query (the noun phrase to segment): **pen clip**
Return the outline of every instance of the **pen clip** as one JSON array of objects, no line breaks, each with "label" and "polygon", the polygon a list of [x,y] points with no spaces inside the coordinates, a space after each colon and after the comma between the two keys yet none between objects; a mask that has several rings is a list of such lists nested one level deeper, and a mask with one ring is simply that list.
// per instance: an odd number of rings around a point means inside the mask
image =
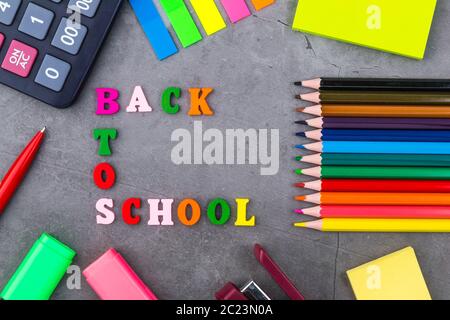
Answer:
[{"label": "pen clip", "polygon": [[282,270],[273,260],[263,248],[260,244],[255,244],[254,249],[254,254],[256,258],[272,277],[275,281],[285,293],[289,296],[291,300],[304,300],[303,296],[295,286],[292,282]]}]

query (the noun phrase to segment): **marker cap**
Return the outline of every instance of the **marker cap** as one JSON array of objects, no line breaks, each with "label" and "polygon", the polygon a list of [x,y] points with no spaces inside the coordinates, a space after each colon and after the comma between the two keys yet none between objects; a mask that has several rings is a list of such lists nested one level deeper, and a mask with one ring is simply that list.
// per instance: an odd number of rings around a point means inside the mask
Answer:
[{"label": "marker cap", "polygon": [[76,252],[67,246],[46,233],[43,233],[40,237],[33,245],[12,277],[11,277],[6,286],[0,294],[0,298],[7,300],[48,300],[65,274],[67,269],[71,264]]}]

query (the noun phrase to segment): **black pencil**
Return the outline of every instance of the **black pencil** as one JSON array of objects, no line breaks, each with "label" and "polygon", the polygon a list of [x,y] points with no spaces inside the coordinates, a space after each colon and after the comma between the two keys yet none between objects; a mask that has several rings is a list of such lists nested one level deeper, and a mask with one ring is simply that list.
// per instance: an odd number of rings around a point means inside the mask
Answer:
[{"label": "black pencil", "polygon": [[348,90],[379,91],[387,91],[391,90],[400,91],[450,91],[450,79],[407,79],[385,78],[333,78],[319,78],[310,80],[295,82],[295,85],[297,85],[319,90]]}]

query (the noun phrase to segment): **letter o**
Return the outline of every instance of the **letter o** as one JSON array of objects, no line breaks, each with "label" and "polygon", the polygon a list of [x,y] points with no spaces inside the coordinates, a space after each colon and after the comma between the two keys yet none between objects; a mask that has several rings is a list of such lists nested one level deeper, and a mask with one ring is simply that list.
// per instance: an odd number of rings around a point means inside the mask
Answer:
[{"label": "letter o", "polygon": [[[201,215],[201,210],[200,206],[196,200],[194,199],[187,198],[182,201],[178,206],[178,211],[177,209],[178,217],[179,219],[182,224],[188,226],[192,226],[198,223],[200,219]],[[192,216],[189,220],[186,214],[187,206],[191,206]]]},{"label": "letter o", "polygon": [[99,163],[95,168],[93,174],[93,178],[95,183],[97,187],[103,190],[109,189],[115,184],[116,176],[114,168],[108,163]]},{"label": "letter o", "polygon": [[[211,223],[215,225],[222,225],[226,223],[227,223],[230,218],[231,214],[231,210],[230,206],[226,200],[219,198],[215,199],[209,203],[207,210],[207,215]],[[216,210],[219,205],[221,208],[221,215],[220,219],[217,219],[216,212]]]}]

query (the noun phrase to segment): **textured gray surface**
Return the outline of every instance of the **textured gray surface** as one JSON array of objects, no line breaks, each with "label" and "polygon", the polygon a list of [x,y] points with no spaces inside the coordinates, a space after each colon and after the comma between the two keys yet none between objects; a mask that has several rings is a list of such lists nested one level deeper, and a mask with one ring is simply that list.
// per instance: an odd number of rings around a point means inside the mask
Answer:
[{"label": "textured gray surface", "polygon": [[[216,34],[162,62],[157,61],[128,4],[124,6],[78,102],[70,110],[56,110],[5,87],[0,88],[1,117],[0,172],[5,172],[31,135],[44,125],[48,126],[48,136],[35,164],[7,210],[0,220],[0,287],[4,286],[30,246],[43,231],[50,232],[79,252],[74,263],[84,268],[108,248],[116,247],[160,298],[209,299],[227,280],[240,284],[252,277],[275,298],[286,298],[255,260],[251,251],[253,242],[260,242],[287,272],[308,299],[354,299],[345,274],[345,270],[409,245],[415,248],[432,295],[436,299],[450,299],[450,237],[442,234],[323,234],[312,231],[295,229],[290,225],[299,218],[290,212],[298,205],[292,199],[297,190],[290,186],[299,179],[291,172],[295,168],[293,144],[301,142],[292,134],[304,128],[294,126],[293,121],[302,117],[292,111],[299,105],[292,97],[299,90],[290,84],[295,80],[324,76],[449,77],[450,61],[449,53],[450,1],[440,1],[432,30],[425,61],[418,61],[294,32],[290,28],[296,1],[283,0],[247,19]],[[216,89],[210,101],[217,115],[203,119],[204,128],[280,128],[280,170],[278,175],[261,177],[256,166],[175,166],[170,162],[171,132],[177,128],[192,128],[193,119],[186,115],[187,93],[183,97],[184,109],[174,117],[164,114],[158,106],[161,90],[172,85],[187,88],[193,86],[210,86]],[[144,219],[138,227],[125,226],[118,215],[116,222],[109,226],[95,225],[95,204],[98,198],[113,197],[117,208],[128,197],[154,198],[165,197],[175,198],[177,203],[186,196],[199,199],[203,206],[212,198],[223,197],[231,201],[238,196],[251,197],[250,212],[257,216],[257,226],[253,228],[236,228],[230,223],[224,227],[211,226],[204,217],[195,228],[186,228],[178,222],[172,227],[149,227]],[[121,92],[121,103],[126,106],[135,85],[142,85],[155,111],[149,114],[130,115],[123,112],[112,117],[95,116],[95,87],[117,87]],[[101,191],[93,184],[91,173],[96,164],[106,160],[115,165],[119,180],[113,190]],[[113,143],[114,155],[108,159],[97,156],[97,143],[90,137],[95,127],[116,127],[120,137]],[[83,279],[82,290],[67,290],[64,281],[55,292],[54,299],[96,299],[95,295]]]}]

